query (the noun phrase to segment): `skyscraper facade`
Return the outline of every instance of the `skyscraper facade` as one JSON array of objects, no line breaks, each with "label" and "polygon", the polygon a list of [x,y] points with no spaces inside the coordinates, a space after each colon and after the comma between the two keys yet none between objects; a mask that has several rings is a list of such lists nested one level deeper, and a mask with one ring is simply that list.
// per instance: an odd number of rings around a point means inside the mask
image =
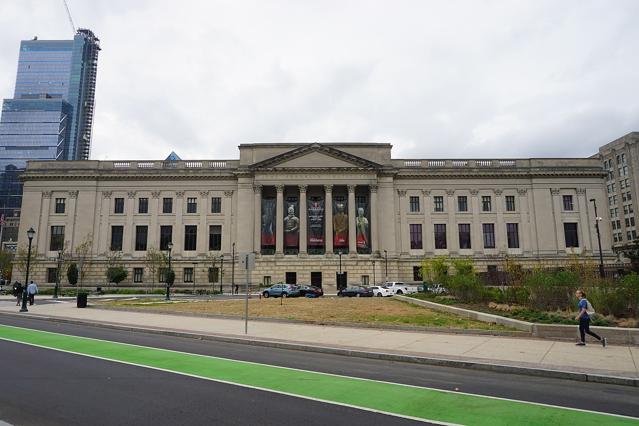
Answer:
[{"label": "skyscraper facade", "polygon": [[29,40],[21,42],[15,89],[13,99],[4,99],[0,121],[0,214],[5,226],[1,237],[3,241],[16,238],[12,235],[11,220],[19,217],[22,192],[19,176],[29,160],[84,160],[89,159],[94,108],[99,39],[88,29],[79,29],[72,40]]}]

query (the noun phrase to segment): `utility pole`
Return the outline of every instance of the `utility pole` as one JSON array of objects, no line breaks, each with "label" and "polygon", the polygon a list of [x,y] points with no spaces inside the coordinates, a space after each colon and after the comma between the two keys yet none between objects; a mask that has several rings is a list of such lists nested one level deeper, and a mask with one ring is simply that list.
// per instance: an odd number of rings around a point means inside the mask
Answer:
[{"label": "utility pole", "polygon": [[603,278],[605,277],[604,265],[603,258],[600,233],[599,222],[603,219],[598,216],[597,212],[597,208],[596,199],[592,198],[594,199],[590,199],[594,206],[595,220],[595,226],[598,240],[599,256],[600,261],[599,266],[600,277]]}]

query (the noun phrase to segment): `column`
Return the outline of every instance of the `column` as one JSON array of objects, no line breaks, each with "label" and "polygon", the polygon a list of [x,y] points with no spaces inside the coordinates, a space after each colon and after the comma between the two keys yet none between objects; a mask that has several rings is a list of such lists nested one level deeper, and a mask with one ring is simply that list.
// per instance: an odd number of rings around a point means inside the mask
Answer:
[{"label": "column", "polygon": [[[454,190],[446,190],[447,200],[446,209],[448,218],[447,235],[447,249],[450,254],[457,253],[459,249],[459,245],[458,228],[455,219],[455,207]],[[477,190],[471,190],[471,199],[473,215],[478,215],[477,204]]]},{"label": "column", "polygon": [[422,190],[423,198],[424,199],[423,206],[424,217],[422,235],[422,239],[425,255],[434,254],[434,227],[432,221],[431,212],[433,211],[432,200],[430,194],[431,190]]},{"label": "column", "polygon": [[[224,192],[224,198],[223,202],[224,214],[224,221],[222,233],[222,253],[230,253],[232,244],[232,235],[231,222],[232,216],[233,198],[234,190],[228,190]],[[250,236],[247,236],[247,241],[246,245],[247,251],[250,251]],[[247,223],[247,228],[250,229],[250,223],[251,222]]]},{"label": "column", "polygon": [[494,189],[495,199],[496,220],[495,229],[496,247],[500,253],[508,251],[507,250],[506,225],[503,212],[504,207],[504,203],[502,195],[503,191],[500,189]]},{"label": "column", "polygon": [[[241,254],[252,251],[254,242],[254,238],[251,232],[253,225],[255,212],[253,211],[254,201],[254,177],[248,173],[243,175],[238,176],[237,192],[235,196],[235,210],[233,210],[233,199],[224,193],[223,203],[229,204],[224,206],[224,225],[229,227],[228,232],[223,230],[223,240],[226,239],[231,243],[228,247],[232,247],[232,239],[235,239],[236,245],[236,253]],[[232,224],[234,229],[230,229]]]},{"label": "column", "polygon": [[565,241],[563,231],[562,212],[562,208],[560,198],[560,189],[556,188],[550,188],[551,195],[553,211],[553,215],[555,224],[555,237],[557,249],[557,252],[565,252]]},{"label": "column", "polygon": [[[209,244],[208,238],[209,230],[207,224],[207,209],[208,205],[207,200],[209,195],[209,191],[199,191],[200,200],[198,204],[199,214],[200,218],[198,235],[197,252],[199,254],[206,254],[209,248]],[[195,275],[195,269],[194,272]]]},{"label": "column", "polygon": [[348,227],[349,249],[349,256],[354,256],[357,254],[356,239],[356,231],[355,222],[356,218],[355,197],[355,185],[347,185],[348,193]]},{"label": "column", "polygon": [[262,185],[253,185],[254,195],[254,249],[255,253],[261,253],[261,205]]},{"label": "column", "polygon": [[588,207],[589,207],[585,188],[576,188],[577,197],[580,220],[579,228],[581,228],[579,233],[583,246],[584,251],[591,252],[593,251],[593,247],[591,239],[591,226],[593,226],[588,219]]},{"label": "column", "polygon": [[101,196],[101,200],[102,208],[101,206],[100,225],[100,238],[98,247],[98,251],[96,255],[110,251],[110,239],[109,218],[111,210],[111,203],[112,191],[102,191]]},{"label": "column", "polygon": [[[75,244],[76,233],[77,213],[77,199],[79,192],[78,190],[72,190],[68,191],[69,203],[68,210],[67,223],[67,227],[70,231],[69,238],[69,245],[67,248],[65,240],[65,247],[69,252],[73,252]],[[82,240],[83,236],[80,236]],[[80,239],[80,243],[83,241]]]},{"label": "column", "polygon": [[531,252],[537,252],[537,248],[534,244],[536,240],[531,237],[533,230],[534,221],[530,219],[529,201],[526,188],[516,189],[519,196],[517,201],[519,202],[518,208],[520,213],[520,246],[523,252],[527,254]]},{"label": "column", "polygon": [[150,226],[148,235],[149,241],[148,248],[154,248],[159,250],[159,235],[158,218],[160,211],[159,199],[160,195],[160,191],[152,191],[151,194],[151,201],[149,207],[149,211],[151,216],[150,221]]},{"label": "column", "polygon": [[42,194],[42,207],[40,219],[39,229],[36,229],[36,241],[33,242],[37,245],[37,253],[45,253],[50,250],[46,243],[49,232],[48,226],[48,222],[50,214],[50,203],[53,192],[51,191],[44,191]]},{"label": "column", "polygon": [[333,221],[332,210],[332,185],[324,185],[325,193],[325,253],[331,255],[333,254],[333,226],[332,219]]},{"label": "column", "polygon": [[307,254],[307,191],[307,185],[299,185],[299,196],[300,216],[299,247],[299,254],[303,256]]},{"label": "column", "polygon": [[394,177],[390,175],[378,175],[378,204],[379,240],[379,245],[380,253],[383,254],[383,250],[387,250],[390,257],[396,255],[396,237],[397,227],[395,223],[396,219],[396,211],[394,201]]},{"label": "column", "polygon": [[378,221],[379,222],[378,204],[377,195],[378,186],[375,184],[369,185],[370,195],[370,220],[371,242],[371,256],[379,256],[380,251],[379,248]]},{"label": "column", "polygon": [[284,209],[284,201],[283,199],[284,185],[277,185],[276,188],[277,193],[276,204],[276,255],[283,255],[283,243],[284,235],[283,231]]},{"label": "column", "polygon": [[399,206],[400,218],[400,230],[399,234],[401,251],[400,252],[401,255],[408,255],[410,247],[409,244],[409,229],[407,221],[406,202],[407,202],[406,198],[407,190],[397,190]]},{"label": "column", "polygon": [[135,203],[136,191],[128,191],[127,196],[125,208],[126,224],[124,232],[123,245],[123,253],[126,255],[131,255],[135,252],[134,250],[136,231],[133,222],[134,211],[135,207]]},{"label": "column", "polygon": [[176,258],[182,254],[184,246],[184,224],[182,219],[184,206],[183,205],[183,200],[185,193],[184,191],[175,191],[175,203],[174,207],[175,217],[175,223],[173,231],[172,240],[173,247],[172,250],[172,257]]}]

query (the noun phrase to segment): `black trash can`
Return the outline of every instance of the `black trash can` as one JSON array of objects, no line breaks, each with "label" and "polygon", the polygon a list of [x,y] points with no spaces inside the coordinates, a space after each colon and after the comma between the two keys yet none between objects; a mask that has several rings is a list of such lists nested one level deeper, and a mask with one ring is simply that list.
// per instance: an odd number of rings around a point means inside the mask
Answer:
[{"label": "black trash can", "polygon": [[77,296],[77,308],[86,308],[87,304],[88,294],[86,293],[79,293]]}]

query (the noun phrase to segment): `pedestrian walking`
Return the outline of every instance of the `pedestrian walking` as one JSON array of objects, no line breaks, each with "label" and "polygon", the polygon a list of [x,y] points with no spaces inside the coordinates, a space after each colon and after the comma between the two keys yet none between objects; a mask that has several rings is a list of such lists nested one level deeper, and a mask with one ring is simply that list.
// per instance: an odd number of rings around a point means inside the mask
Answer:
[{"label": "pedestrian walking", "polygon": [[13,285],[13,296],[16,297],[17,301],[16,302],[16,306],[20,305],[23,294],[24,289],[21,283],[17,281],[15,281]]},{"label": "pedestrian walking", "polygon": [[235,294],[239,294],[239,286],[237,283],[235,286]]},{"label": "pedestrian walking", "polygon": [[35,300],[35,296],[38,292],[38,288],[35,282],[34,281],[30,281],[29,285],[27,286],[27,290],[29,302],[29,305],[33,305]]},{"label": "pedestrian walking", "polygon": [[585,333],[600,341],[603,347],[607,347],[607,342],[606,338],[603,338],[590,330],[590,326],[591,316],[595,313],[594,309],[590,303],[586,298],[586,293],[582,290],[577,290],[575,294],[578,300],[579,314],[574,318],[579,321],[580,341],[575,345],[580,346],[585,346]]}]

